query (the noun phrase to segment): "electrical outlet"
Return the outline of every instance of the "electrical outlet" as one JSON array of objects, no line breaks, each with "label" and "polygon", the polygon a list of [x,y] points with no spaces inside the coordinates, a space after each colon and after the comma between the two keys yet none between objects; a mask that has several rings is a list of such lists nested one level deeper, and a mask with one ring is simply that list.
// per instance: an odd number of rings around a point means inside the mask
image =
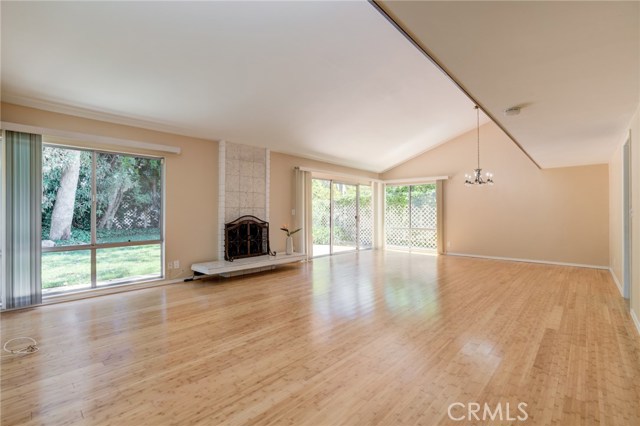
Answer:
[{"label": "electrical outlet", "polygon": [[175,269],[179,269],[180,267],[180,261],[178,260],[174,260],[173,264],[173,268]]},{"label": "electrical outlet", "polygon": [[450,248],[451,244],[451,242],[449,241],[447,241],[447,248]]}]

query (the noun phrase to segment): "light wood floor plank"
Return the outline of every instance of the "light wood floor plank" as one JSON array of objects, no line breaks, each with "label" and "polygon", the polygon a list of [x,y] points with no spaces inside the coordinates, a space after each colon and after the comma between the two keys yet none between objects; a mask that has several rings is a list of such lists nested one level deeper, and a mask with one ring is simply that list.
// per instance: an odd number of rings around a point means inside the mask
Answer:
[{"label": "light wood floor plank", "polygon": [[228,279],[216,279],[160,287],[1,314],[2,341],[17,336],[30,336],[39,341],[40,353],[22,357],[3,357],[1,367],[1,425],[285,425],[434,425],[507,424],[502,422],[451,422],[446,413],[451,403],[510,404],[514,412],[519,402],[527,402],[528,421],[508,424],[537,425],[640,425],[640,338],[609,274],[600,270],[454,257],[372,251],[318,259],[266,273]]}]

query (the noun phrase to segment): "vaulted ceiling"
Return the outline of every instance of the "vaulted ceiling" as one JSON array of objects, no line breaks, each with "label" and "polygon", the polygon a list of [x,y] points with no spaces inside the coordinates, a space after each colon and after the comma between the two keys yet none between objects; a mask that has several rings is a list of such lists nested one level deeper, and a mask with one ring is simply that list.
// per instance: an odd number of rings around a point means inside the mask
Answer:
[{"label": "vaulted ceiling", "polygon": [[[576,2],[516,1],[440,1],[410,2],[382,1],[381,6],[400,25],[476,99],[518,142],[533,159],[544,168],[608,162],[617,146],[624,141],[632,117],[640,102],[640,2],[580,1]],[[520,116],[505,116],[503,110],[513,106],[522,106]]]},{"label": "vaulted ceiling", "polygon": [[103,113],[103,119],[205,138],[267,147],[279,151],[380,172],[474,127],[475,119],[473,103],[367,2],[2,2],[2,95],[3,101],[83,115]]},{"label": "vaulted ceiling", "polygon": [[[2,101],[215,140],[228,140],[378,172],[385,170],[475,127],[474,103],[368,2],[1,2]],[[637,2],[378,2],[378,4],[508,131],[542,168],[607,162],[622,137],[640,98],[640,13]],[[519,116],[505,117],[501,110],[514,105],[524,106]]]}]

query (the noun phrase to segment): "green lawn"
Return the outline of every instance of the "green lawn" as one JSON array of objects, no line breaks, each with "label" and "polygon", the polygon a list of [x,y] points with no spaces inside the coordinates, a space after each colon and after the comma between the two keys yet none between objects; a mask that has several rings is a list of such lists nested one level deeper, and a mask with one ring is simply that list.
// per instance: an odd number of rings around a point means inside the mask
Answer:
[{"label": "green lawn", "polygon": [[[121,230],[115,229],[110,230],[106,229],[97,229],[97,243],[129,242],[159,240],[161,239],[160,229],[156,228],[146,228],[144,229]],[[66,246],[88,244],[91,242],[91,234],[90,230],[85,230],[77,228],[72,228],[70,238],[65,240],[54,240],[55,246]],[[49,228],[47,224],[43,224],[42,231],[42,240],[49,240]]]},{"label": "green lawn", "polygon": [[[98,285],[107,284],[113,281],[123,281],[144,276],[161,276],[161,245],[145,245],[102,249],[97,250],[96,260],[97,276]],[[91,260],[89,250],[80,251],[42,253],[42,288],[47,289],[66,286],[85,286],[90,287],[91,279]]]}]

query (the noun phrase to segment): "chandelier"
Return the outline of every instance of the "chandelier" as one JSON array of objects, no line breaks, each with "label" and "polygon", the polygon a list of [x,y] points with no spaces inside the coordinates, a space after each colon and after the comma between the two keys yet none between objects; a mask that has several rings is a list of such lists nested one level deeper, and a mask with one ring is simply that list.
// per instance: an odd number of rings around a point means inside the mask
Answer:
[{"label": "chandelier", "polygon": [[465,186],[478,185],[493,185],[493,174],[487,171],[483,179],[482,170],[480,166],[480,140],[479,131],[480,127],[479,122],[479,108],[476,104],[475,108],[477,113],[477,167],[472,175],[465,174]]}]

